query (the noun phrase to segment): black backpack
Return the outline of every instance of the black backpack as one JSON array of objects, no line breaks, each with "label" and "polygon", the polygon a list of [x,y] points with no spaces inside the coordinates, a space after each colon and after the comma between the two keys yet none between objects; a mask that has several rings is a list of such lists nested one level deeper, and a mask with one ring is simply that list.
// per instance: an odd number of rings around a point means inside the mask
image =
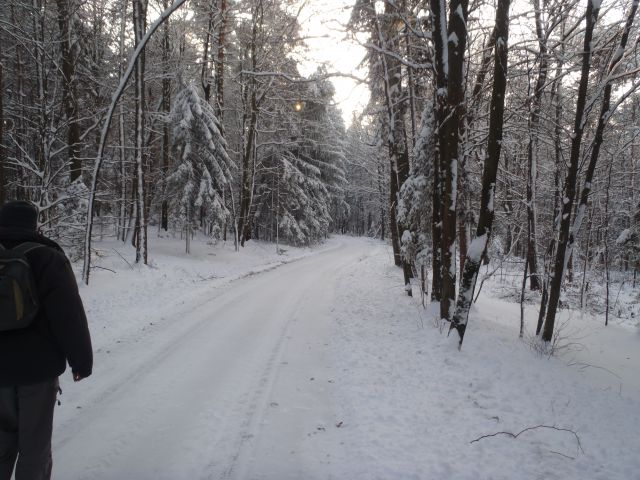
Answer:
[{"label": "black backpack", "polygon": [[0,332],[22,329],[29,326],[33,321],[37,313],[39,305],[34,275],[26,257],[27,253],[44,245],[26,242],[11,249],[6,249],[0,244]]}]

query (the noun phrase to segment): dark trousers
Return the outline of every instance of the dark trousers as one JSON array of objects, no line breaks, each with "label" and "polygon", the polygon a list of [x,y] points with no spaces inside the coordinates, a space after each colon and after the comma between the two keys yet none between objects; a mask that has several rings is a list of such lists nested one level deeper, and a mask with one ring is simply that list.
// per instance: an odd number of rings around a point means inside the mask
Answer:
[{"label": "dark trousers", "polygon": [[6,387],[0,387],[0,480],[10,480],[15,464],[15,480],[50,480],[52,466],[51,445],[53,414],[58,388],[58,378],[44,382],[30,385]]}]

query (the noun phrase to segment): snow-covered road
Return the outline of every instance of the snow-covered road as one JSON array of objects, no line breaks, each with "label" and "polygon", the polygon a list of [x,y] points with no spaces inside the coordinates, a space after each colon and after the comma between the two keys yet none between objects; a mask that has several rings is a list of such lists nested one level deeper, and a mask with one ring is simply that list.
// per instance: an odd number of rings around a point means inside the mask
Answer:
[{"label": "snow-covered road", "polygon": [[[315,433],[334,423],[330,398],[324,393],[328,379],[323,354],[326,346],[333,299],[340,276],[364,255],[362,242],[351,242],[346,238],[339,246],[278,268],[234,282],[220,291],[207,292],[183,305],[179,300],[181,293],[176,291],[176,302],[159,299],[162,304],[173,304],[144,337],[121,341],[111,350],[98,352],[94,377],[70,388],[63,396],[64,405],[57,413],[54,441],[54,478],[59,480],[94,479],[204,479],[243,478],[269,471],[271,475],[282,469],[274,478],[295,478],[322,458],[314,444]],[[324,434],[320,442],[329,441]]]},{"label": "snow-covered road", "polygon": [[75,385],[67,372],[62,379],[62,405],[56,412],[54,438],[54,480],[62,480],[530,480],[637,480],[640,464],[636,449],[640,427],[640,336],[637,331],[613,325],[603,329],[601,319],[563,309],[560,320],[567,323],[558,354],[550,358],[533,352],[531,334],[538,316],[535,304],[525,309],[525,340],[518,339],[520,305],[494,297],[505,286],[497,279],[488,283],[473,312],[463,351],[434,318],[436,310],[404,295],[401,269],[394,266],[389,245],[370,239],[333,237],[318,251],[291,250],[276,256],[270,245],[254,243],[238,254],[228,247],[196,243],[194,255],[184,256],[170,238],[158,240],[152,267],[129,268],[107,243],[102,246],[104,269],[96,273],[94,285],[82,288],[94,334],[96,355],[94,376]]}]

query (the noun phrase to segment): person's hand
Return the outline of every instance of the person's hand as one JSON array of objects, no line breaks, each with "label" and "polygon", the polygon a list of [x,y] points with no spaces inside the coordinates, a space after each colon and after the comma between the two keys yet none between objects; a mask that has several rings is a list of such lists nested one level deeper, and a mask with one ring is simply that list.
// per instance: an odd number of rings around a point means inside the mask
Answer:
[{"label": "person's hand", "polygon": [[83,379],[85,377],[82,377],[79,373],[75,372],[73,374],[73,378],[74,382],[77,382]]}]

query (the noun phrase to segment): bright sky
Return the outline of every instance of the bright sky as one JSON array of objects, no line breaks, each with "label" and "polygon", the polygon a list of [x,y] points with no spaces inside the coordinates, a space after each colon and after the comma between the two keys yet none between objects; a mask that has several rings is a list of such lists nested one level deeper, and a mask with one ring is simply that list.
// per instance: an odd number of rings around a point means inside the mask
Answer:
[{"label": "bright sky", "polygon": [[[316,71],[319,64],[326,64],[328,71],[350,74],[362,79],[366,77],[366,70],[357,69],[365,54],[365,49],[353,41],[349,40],[345,31],[354,0],[307,0],[301,14],[300,19],[302,29],[301,36],[310,37],[306,41],[309,49],[300,60],[301,74],[308,75]],[[369,92],[367,87],[353,79],[344,77],[335,77],[331,79],[336,89],[335,99],[341,111],[346,125],[350,125],[353,111],[361,112],[369,99]]]}]

